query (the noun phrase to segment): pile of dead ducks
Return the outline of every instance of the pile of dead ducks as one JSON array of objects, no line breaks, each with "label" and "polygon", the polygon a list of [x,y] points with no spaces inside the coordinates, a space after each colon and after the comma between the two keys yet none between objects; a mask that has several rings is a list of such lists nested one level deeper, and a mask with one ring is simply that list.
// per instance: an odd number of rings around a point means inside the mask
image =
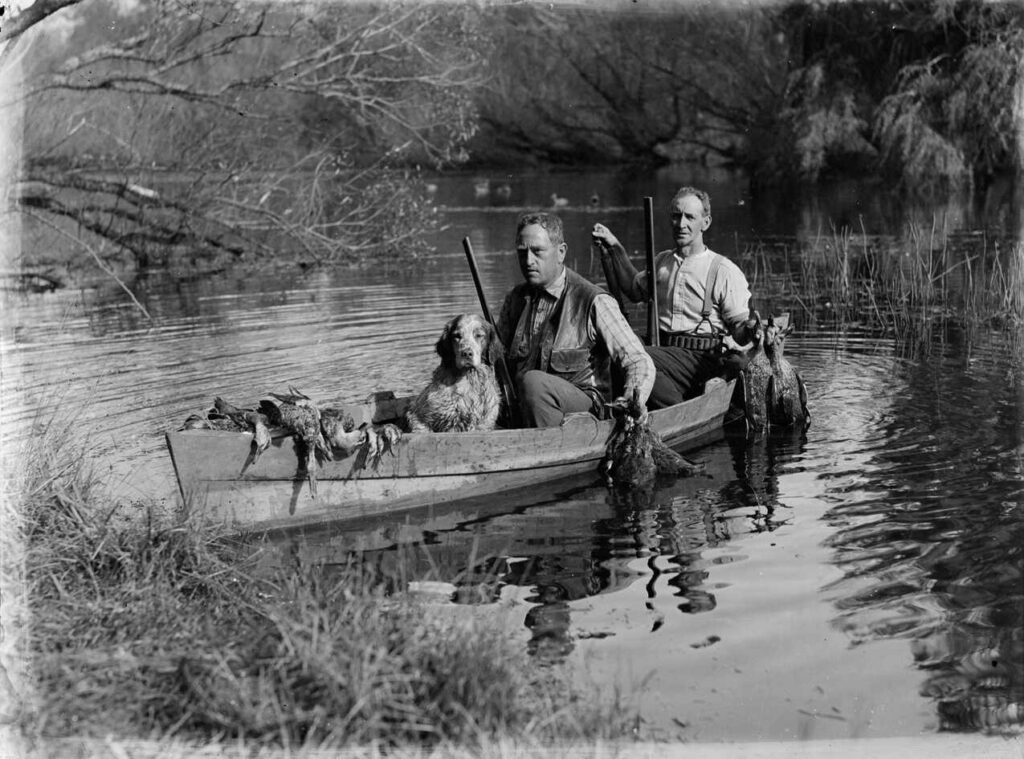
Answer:
[{"label": "pile of dead ducks", "polygon": [[743,400],[748,428],[753,432],[764,432],[773,427],[793,429],[807,429],[811,420],[808,407],[806,387],[798,372],[784,356],[784,341],[793,329],[792,325],[779,326],[771,315],[765,323],[755,311],[750,324],[753,339],[742,347],[729,342],[731,338],[726,339],[727,348],[748,353],[748,362],[742,373]]},{"label": "pile of dead ducks", "polygon": [[[727,350],[748,354],[748,362],[741,376],[744,411],[749,433],[763,433],[773,428],[804,430],[810,423],[806,387],[798,372],[784,356],[784,341],[794,328],[790,324],[781,325],[770,315],[765,323],[755,310],[748,326],[752,338],[747,344],[739,345],[729,337],[724,340]],[[702,465],[685,458],[667,446],[649,424],[638,399],[609,405],[616,421],[600,465],[600,470],[609,486],[637,489],[647,487],[660,475],[691,476],[702,471]]]},{"label": "pile of dead ducks", "polygon": [[192,414],[185,421],[181,430],[203,429],[252,433],[253,437],[249,455],[243,466],[243,471],[255,463],[270,446],[274,437],[272,430],[281,430],[295,439],[300,461],[308,479],[311,495],[315,498],[318,460],[334,460],[337,455],[348,456],[355,453],[361,457],[360,463],[376,467],[385,453],[391,453],[403,434],[395,424],[384,424],[377,427],[365,424],[357,425],[351,415],[334,406],[322,406],[292,386],[287,394],[269,393],[272,399],[262,399],[255,408],[240,408],[219,397],[214,398],[213,407],[204,414]]}]

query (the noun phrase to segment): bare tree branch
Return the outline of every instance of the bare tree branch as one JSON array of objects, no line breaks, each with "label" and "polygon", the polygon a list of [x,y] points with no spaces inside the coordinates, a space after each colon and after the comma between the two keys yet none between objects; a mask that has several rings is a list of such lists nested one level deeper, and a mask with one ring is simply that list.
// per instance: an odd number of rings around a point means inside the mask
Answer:
[{"label": "bare tree branch", "polygon": [[[24,211],[99,238],[145,265],[159,264],[178,251],[206,260],[272,255],[291,249],[307,261],[329,261],[403,249],[413,255],[424,246],[422,230],[436,223],[412,175],[393,167],[401,160],[444,162],[457,155],[476,127],[472,90],[482,80],[480,56],[464,43],[476,11],[417,5],[326,5],[313,11],[234,0],[214,0],[199,13],[172,0],[154,0],[125,21],[125,37],[79,48],[22,89],[29,119],[44,126],[26,138],[25,169],[17,198]],[[70,119],[52,119],[54,113],[74,114]]]},{"label": "bare tree branch", "polygon": [[22,35],[29,29],[60,10],[78,4],[82,0],[37,0],[13,16],[7,19],[0,18],[0,42],[14,39]]}]

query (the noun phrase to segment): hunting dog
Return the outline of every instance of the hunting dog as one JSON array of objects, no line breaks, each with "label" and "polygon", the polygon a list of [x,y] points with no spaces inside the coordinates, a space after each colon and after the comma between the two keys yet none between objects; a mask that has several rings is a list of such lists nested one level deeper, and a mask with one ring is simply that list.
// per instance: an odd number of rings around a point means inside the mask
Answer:
[{"label": "hunting dog", "polygon": [[476,314],[462,314],[450,319],[436,344],[436,350],[441,359],[440,365],[435,369],[428,385],[409,406],[406,416],[410,432],[450,432],[495,429],[501,405],[501,392],[493,368],[503,349],[493,327]]}]

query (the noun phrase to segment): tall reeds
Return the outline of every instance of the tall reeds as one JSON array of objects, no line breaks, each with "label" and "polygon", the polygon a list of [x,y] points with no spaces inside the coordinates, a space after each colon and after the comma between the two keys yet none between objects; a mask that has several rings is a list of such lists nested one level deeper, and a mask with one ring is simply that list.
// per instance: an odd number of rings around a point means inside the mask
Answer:
[{"label": "tall reeds", "polygon": [[914,226],[901,238],[871,236],[862,228],[856,236],[847,226],[804,242],[769,248],[762,244],[746,251],[739,258],[749,273],[754,297],[773,308],[800,309],[812,320],[834,322],[839,326],[859,325],[899,336],[918,331],[938,320],[953,319],[968,327],[988,326],[998,328],[1024,324],[1024,242],[1008,243],[988,239],[983,235],[953,237],[934,225],[928,231]]},{"label": "tall reeds", "polygon": [[403,592],[402,583],[358,561],[329,569],[297,559],[274,571],[258,565],[271,548],[262,541],[233,538],[180,514],[160,514],[150,507],[111,502],[79,451],[67,450],[70,437],[51,427],[38,436],[20,499],[27,603],[32,615],[24,645],[35,693],[27,696],[20,723],[23,733],[34,741],[111,736],[192,742],[222,741],[287,749],[441,745],[468,748],[487,742],[508,741],[530,744],[618,737],[635,724],[635,714],[623,698],[602,699],[573,680],[567,669],[530,660],[523,643],[508,634],[500,614],[473,613],[469,608],[432,605]]}]

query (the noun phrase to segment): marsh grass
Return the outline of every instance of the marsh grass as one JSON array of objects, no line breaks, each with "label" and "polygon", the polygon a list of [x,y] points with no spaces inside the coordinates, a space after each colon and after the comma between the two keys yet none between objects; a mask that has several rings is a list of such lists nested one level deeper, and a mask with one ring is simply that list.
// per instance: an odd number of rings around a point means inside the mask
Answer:
[{"label": "marsh grass", "polygon": [[863,228],[856,236],[847,226],[801,244],[768,246],[761,244],[745,250],[740,260],[750,273],[751,287],[767,309],[800,308],[810,319],[836,322],[840,327],[858,323],[871,329],[906,336],[930,329],[936,321],[954,320],[966,327],[1008,328],[1024,324],[1024,243],[992,241],[983,236],[955,237],[933,224],[929,230],[913,226],[902,239],[869,236]]},{"label": "marsh grass", "polygon": [[21,718],[22,733],[33,741],[117,738],[275,748],[289,751],[358,746],[448,746],[470,748],[489,742],[511,741],[539,745],[567,741],[611,739],[628,733],[637,717],[620,694],[600,698],[560,666],[538,666],[493,616],[418,601],[401,591],[396,579],[359,560],[332,570],[296,559],[285,569],[256,571],[268,547],[258,539],[237,539],[181,515],[166,515],[132,504],[112,505],[80,451],[69,450],[71,436],[50,426],[37,437],[23,485],[22,509],[26,590],[31,619],[25,645],[35,692]]}]

